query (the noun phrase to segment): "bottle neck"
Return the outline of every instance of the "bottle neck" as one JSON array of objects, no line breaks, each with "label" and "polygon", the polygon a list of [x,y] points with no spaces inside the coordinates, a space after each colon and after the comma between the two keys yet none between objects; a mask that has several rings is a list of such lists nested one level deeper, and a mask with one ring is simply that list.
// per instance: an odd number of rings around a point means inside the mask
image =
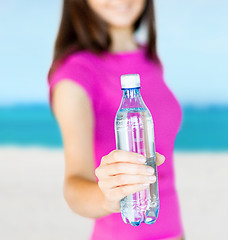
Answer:
[{"label": "bottle neck", "polygon": [[120,107],[121,109],[126,108],[146,108],[146,107],[141,96],[140,92],[140,88],[133,88],[129,89],[122,89],[123,91],[123,95]]},{"label": "bottle neck", "polygon": [[129,89],[123,89],[123,98],[131,99],[132,98],[137,98],[141,97],[140,90],[140,88],[131,88]]}]

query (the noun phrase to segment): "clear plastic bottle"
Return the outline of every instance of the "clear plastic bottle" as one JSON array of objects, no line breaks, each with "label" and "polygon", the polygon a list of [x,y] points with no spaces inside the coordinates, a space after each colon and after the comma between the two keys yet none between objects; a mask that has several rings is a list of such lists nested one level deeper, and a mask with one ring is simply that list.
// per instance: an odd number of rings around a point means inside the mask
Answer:
[{"label": "clear plastic bottle", "polygon": [[[121,75],[121,84],[123,92],[123,95],[121,103],[116,115],[115,122],[115,126],[116,148],[119,150],[123,150],[131,152],[135,152],[143,155],[147,158],[146,164],[154,168],[156,178],[157,176],[157,170],[155,152],[154,129],[153,120],[151,114],[142,99],[140,92],[140,79],[138,74]],[[159,207],[158,180],[157,182],[149,185],[148,189],[127,196],[121,200],[121,213],[124,222],[136,226],[143,222],[147,224],[153,224],[156,220],[158,215]]]}]

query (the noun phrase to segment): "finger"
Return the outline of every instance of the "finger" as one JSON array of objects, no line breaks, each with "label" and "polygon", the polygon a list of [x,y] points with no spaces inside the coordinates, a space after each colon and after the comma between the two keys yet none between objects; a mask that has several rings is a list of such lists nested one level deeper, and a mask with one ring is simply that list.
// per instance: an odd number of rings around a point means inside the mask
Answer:
[{"label": "finger", "polygon": [[160,154],[157,152],[156,153],[156,165],[158,166],[162,165],[165,161],[165,156]]},{"label": "finger", "polygon": [[126,162],[138,164],[145,164],[146,160],[146,157],[138,153],[130,152],[122,150],[115,150],[113,151],[104,157],[102,158],[101,163],[104,164],[110,164],[118,162]]},{"label": "finger", "polygon": [[100,170],[100,176],[102,176],[102,178],[106,178],[109,176],[111,176],[120,174],[124,174],[141,175],[153,175],[154,173],[154,169],[150,166],[138,164],[126,163],[114,163],[112,164],[104,165],[100,167],[99,172]]},{"label": "finger", "polygon": [[138,175],[133,175],[121,174],[119,175],[113,176],[109,178],[109,181],[107,181],[108,187],[111,188],[119,187],[125,185],[139,184],[154,183],[156,182],[156,177],[154,175],[150,176]]},{"label": "finger", "polygon": [[149,188],[149,184],[137,184],[135,185],[127,185],[114,188],[109,191],[110,194],[109,194],[112,200],[120,200],[125,197],[132,194],[136,193],[136,192],[145,190]]}]

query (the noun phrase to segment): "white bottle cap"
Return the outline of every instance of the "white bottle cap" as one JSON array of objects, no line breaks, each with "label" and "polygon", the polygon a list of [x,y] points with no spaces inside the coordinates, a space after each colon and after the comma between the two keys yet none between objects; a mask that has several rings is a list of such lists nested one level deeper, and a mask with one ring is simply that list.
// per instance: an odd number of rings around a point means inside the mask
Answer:
[{"label": "white bottle cap", "polygon": [[121,78],[121,85],[122,89],[129,88],[139,88],[140,86],[140,78],[139,74],[125,74],[127,75],[122,75]]}]

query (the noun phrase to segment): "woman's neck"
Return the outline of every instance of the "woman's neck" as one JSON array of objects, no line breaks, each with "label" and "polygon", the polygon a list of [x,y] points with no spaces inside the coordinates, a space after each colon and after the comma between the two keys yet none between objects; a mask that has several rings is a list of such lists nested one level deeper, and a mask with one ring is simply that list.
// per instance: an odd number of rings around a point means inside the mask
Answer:
[{"label": "woman's neck", "polygon": [[110,27],[109,30],[110,35],[112,40],[112,44],[110,48],[110,51],[113,52],[124,52],[133,51],[139,48],[139,47],[134,38],[134,36],[133,29],[129,28],[120,28]]}]

